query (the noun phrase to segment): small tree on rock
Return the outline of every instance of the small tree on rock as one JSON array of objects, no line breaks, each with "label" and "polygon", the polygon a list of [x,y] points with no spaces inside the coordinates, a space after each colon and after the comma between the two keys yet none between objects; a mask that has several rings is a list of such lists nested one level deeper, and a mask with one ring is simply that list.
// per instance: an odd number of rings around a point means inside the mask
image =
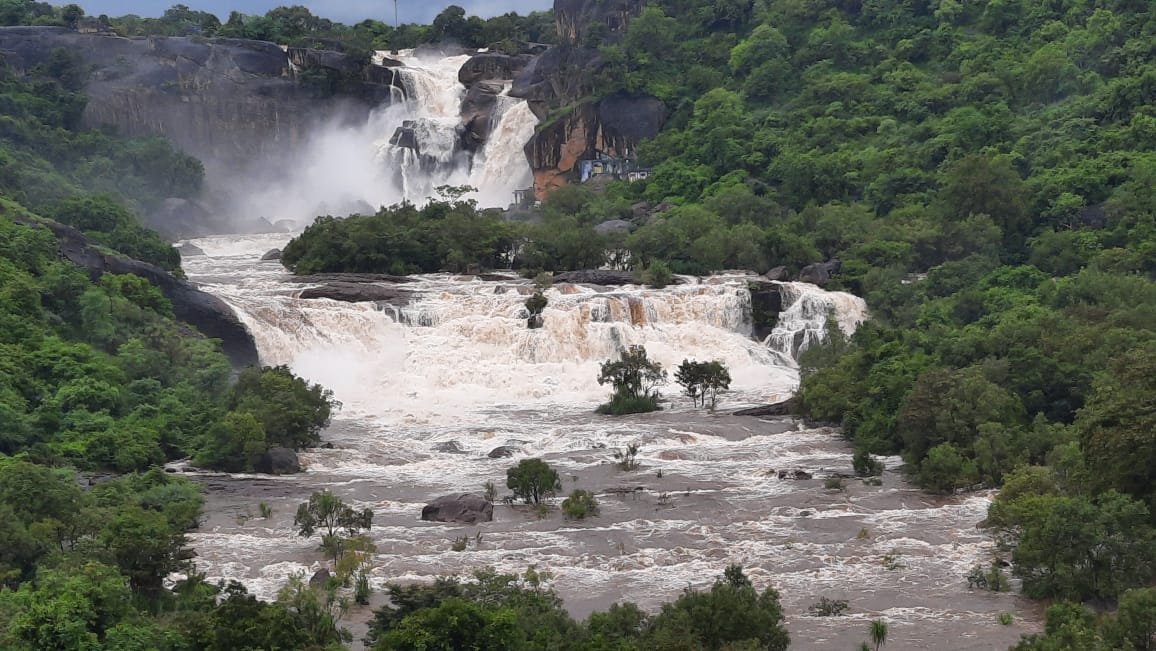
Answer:
[{"label": "small tree on rock", "polygon": [[692,398],[692,402],[696,406],[701,402],[704,407],[709,397],[712,410],[715,406],[718,392],[729,389],[731,379],[729,371],[721,361],[699,362],[684,360],[676,371],[675,378],[677,383],[683,387],[685,394]]},{"label": "small tree on rock", "polygon": [[298,534],[304,538],[320,532],[322,540],[322,547],[336,561],[344,552],[346,545],[342,533],[351,538],[361,531],[370,529],[373,517],[373,511],[369,509],[358,511],[345,504],[341,498],[326,491],[313,493],[308,502],[300,505],[294,519],[294,525],[298,527]]},{"label": "small tree on rock", "polygon": [[511,489],[516,497],[523,500],[527,504],[539,504],[543,498],[549,497],[562,488],[558,473],[541,459],[524,459],[516,466],[507,471],[507,488]]},{"label": "small tree on rock", "polygon": [[634,413],[657,410],[657,387],[667,382],[667,373],[660,363],[649,359],[644,347],[635,345],[623,352],[618,360],[608,360],[601,365],[598,381],[600,385],[611,384],[614,391],[611,402],[600,407],[598,412],[617,414]]}]

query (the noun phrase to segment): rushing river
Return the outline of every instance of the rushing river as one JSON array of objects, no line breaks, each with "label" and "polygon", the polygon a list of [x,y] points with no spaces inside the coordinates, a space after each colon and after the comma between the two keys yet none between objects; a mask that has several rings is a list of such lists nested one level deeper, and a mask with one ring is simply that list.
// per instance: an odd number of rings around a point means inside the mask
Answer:
[{"label": "rushing river", "polygon": [[[749,337],[749,293],[743,276],[721,276],[659,290],[628,288],[605,290],[565,285],[549,290],[543,329],[527,330],[522,306],[529,283],[429,276],[404,286],[417,292],[411,304],[401,309],[295,298],[300,288],[277,262],[258,262],[261,253],[285,242],[285,235],[193,239],[208,254],[184,259],[188,277],[232,305],[254,334],[264,364],[289,364],[297,373],[331,388],[344,405],[323,437],[334,446],[302,455],[308,472],[288,477],[200,475],[209,499],[209,519],[192,538],[199,569],[214,578],[237,578],[262,597],[272,597],[291,572],[313,572],[324,563],[315,540],[296,537],[291,521],[297,504],[323,488],[376,513],[371,535],[377,547],[370,579],[378,589],[388,581],[419,581],[484,566],[517,573],[532,565],[554,572],[554,585],[576,616],[626,599],[652,609],[690,587],[707,587],[729,562],[742,564],[758,587],[771,583],[781,592],[795,649],[852,649],[865,639],[869,620],[881,617],[891,623],[887,649],[1002,649],[1039,624],[1024,602],[1013,595],[969,590],[964,577],[971,565],[990,562],[994,544],[975,524],[984,518],[990,494],[934,499],[904,484],[891,457],[881,487],[848,479],[846,490],[825,489],[823,477],[850,472],[850,450],[834,429],[806,427],[790,419],[731,416],[732,409],[785,398],[798,383],[791,357]],[[669,386],[670,406],[658,414],[613,418],[592,414],[609,391],[595,382],[599,364],[629,344],[641,344],[669,369],[685,358],[722,359],[732,371],[732,391],[722,395],[717,415],[695,410]],[[557,510],[543,520],[524,507],[496,506],[493,522],[472,526],[420,522],[423,504],[440,495],[479,490],[488,479],[504,490],[506,468],[528,457],[544,457],[563,476],[563,492],[585,487],[598,494],[602,514],[583,522],[566,522]],[[783,289],[792,302],[769,343],[814,340],[831,309],[848,331],[865,317],[865,306],[855,297],[792,284]],[[848,600],[851,609],[842,617],[810,617],[806,608],[821,597]],[[613,452],[631,443],[641,444],[640,469],[626,473],[614,465]],[[811,480],[778,479],[782,468],[814,472]],[[513,457],[493,459],[487,453],[501,445],[513,446]],[[262,500],[275,509],[270,519],[256,518]],[[467,551],[451,550],[455,537],[471,538]],[[1000,625],[1000,612],[1016,612],[1015,624]]]}]

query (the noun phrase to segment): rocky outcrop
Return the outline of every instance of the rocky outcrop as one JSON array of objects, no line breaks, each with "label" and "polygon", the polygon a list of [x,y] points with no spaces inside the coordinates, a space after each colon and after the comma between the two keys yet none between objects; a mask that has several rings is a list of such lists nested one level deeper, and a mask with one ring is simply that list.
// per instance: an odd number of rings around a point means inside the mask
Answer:
[{"label": "rocky outcrop", "polygon": [[763,276],[766,280],[771,281],[785,282],[790,280],[790,275],[788,269],[784,266],[777,266],[767,271]]},{"label": "rocky outcrop", "polygon": [[199,256],[204,256],[205,252],[198,247],[188,242],[185,242],[175,247],[182,257],[183,258]]},{"label": "rocky outcrop", "polygon": [[323,567],[318,569],[309,580],[309,586],[318,589],[323,589],[327,587],[332,577],[330,572],[327,568]]},{"label": "rocky outcrop", "polygon": [[534,58],[526,54],[512,55],[495,52],[487,52],[474,55],[459,69],[458,76],[459,82],[468,87],[477,82],[488,80],[511,80]]},{"label": "rocky outcrop", "polygon": [[108,33],[84,34],[56,27],[0,27],[0,48],[7,60],[29,68],[48,62],[53,50],[61,47],[76,55],[90,74],[84,90],[89,99],[82,119],[85,127],[111,127],[126,136],[165,136],[181,149],[205,161],[207,168],[218,165],[232,169],[266,155],[276,155],[299,143],[318,124],[336,119],[363,124],[373,107],[391,98],[390,87],[396,85],[395,70],[361,62],[342,53],[292,49],[288,53],[273,43],[222,38],[174,37],[123,38]]},{"label": "rocky outcrop", "polygon": [[324,298],[346,302],[371,302],[386,303],[397,306],[403,306],[409,303],[411,292],[394,287],[367,283],[347,282],[331,282],[320,286],[307,288],[300,292],[299,297],[303,299],[311,299]]},{"label": "rocky outcrop", "polygon": [[423,521],[450,522],[473,524],[492,521],[493,517],[493,504],[481,495],[469,493],[443,496],[424,506],[420,517]]},{"label": "rocky outcrop", "polygon": [[753,416],[757,417],[766,416],[784,416],[791,415],[798,407],[797,400],[793,398],[777,403],[756,407],[738,410],[732,413],[736,416]]},{"label": "rocky outcrop", "polygon": [[494,121],[493,111],[497,107],[499,95],[503,92],[504,86],[500,81],[488,80],[474,83],[468,90],[463,99],[461,107],[461,116],[463,127],[462,142],[465,147],[474,150],[478,150],[488,137]]},{"label": "rocky outcrop", "polygon": [[757,281],[750,283],[752,327],[752,335],[759,340],[763,340],[770,335],[777,323],[778,317],[783,308],[783,300],[781,287],[778,283],[769,281],[762,282]]},{"label": "rocky outcrop", "polygon": [[640,14],[645,0],[554,0],[554,10],[557,33],[562,41],[571,46],[586,45],[595,45],[592,36],[603,42],[617,42],[632,18]]},{"label": "rocky outcrop", "polygon": [[617,96],[583,104],[539,129],[524,148],[534,174],[534,187],[536,196],[541,199],[554,190],[576,180],[579,161],[593,159],[601,155],[622,159],[632,158],[638,143],[657,135],[666,119],[665,106],[657,98]]},{"label": "rocky outcrop", "polygon": [[273,248],[261,256],[260,261],[278,261],[282,258],[282,253],[281,249],[277,248]]},{"label": "rocky outcrop", "polygon": [[492,459],[512,457],[518,450],[515,446],[503,445],[495,448],[489,452],[487,456]]},{"label": "rocky outcrop", "polygon": [[824,263],[817,263],[805,266],[800,271],[798,279],[801,282],[807,282],[821,287],[825,286],[832,276],[838,273],[841,269],[841,261],[836,258]]},{"label": "rocky outcrop", "polygon": [[255,466],[255,470],[260,473],[279,475],[300,473],[302,469],[297,453],[292,449],[281,447],[275,447],[267,450],[260,458]]},{"label": "rocky outcrop", "polygon": [[217,297],[201,291],[157,266],[132,259],[105,253],[90,244],[81,232],[66,225],[47,221],[43,224],[20,221],[29,227],[48,227],[59,242],[62,257],[87,269],[92,280],[99,279],[104,273],[132,274],[143,278],[158,288],[171,301],[175,317],[193,326],[208,338],[220,339],[223,351],[235,367],[245,367],[258,364],[258,355],[253,338],[229,306]]}]

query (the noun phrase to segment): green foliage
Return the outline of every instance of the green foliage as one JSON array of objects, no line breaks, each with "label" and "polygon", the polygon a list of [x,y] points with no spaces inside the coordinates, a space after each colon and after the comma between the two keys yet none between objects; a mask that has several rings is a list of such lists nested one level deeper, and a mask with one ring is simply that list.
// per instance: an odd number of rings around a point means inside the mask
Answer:
[{"label": "green foliage", "polygon": [[284,247],[281,260],[283,265],[298,274],[329,272],[355,272],[400,274],[446,270],[461,272],[472,266],[487,268],[504,267],[515,243],[513,223],[503,221],[495,210],[478,210],[473,200],[457,200],[448,201],[434,200],[419,209],[408,203],[380,209],[374,216],[354,215],[343,219],[320,217]]},{"label": "green foliage", "polygon": [[561,490],[561,483],[557,472],[541,459],[524,459],[515,466],[507,471],[507,478],[506,487],[513,491],[515,497],[522,500],[527,504],[540,504],[545,499],[553,495],[556,491]]},{"label": "green foliage", "polygon": [[650,616],[631,603],[613,605],[606,611],[593,613],[583,622],[575,622],[565,611],[556,594],[544,584],[544,575],[532,569],[522,576],[496,574],[491,570],[477,570],[470,581],[444,576],[427,585],[386,586],[391,606],[376,610],[368,638],[371,648],[382,650],[421,648],[430,649],[523,649],[550,648],[584,650],[615,649],[624,651],[693,649],[697,651],[756,648],[781,651],[789,645],[777,593],[770,587],[758,593],[739,567],[731,566],[709,591],[688,590],[675,601],[665,605],[660,613]]},{"label": "green foliage", "polygon": [[836,600],[825,597],[821,597],[819,601],[808,607],[808,613],[814,616],[824,617],[833,616],[841,616],[849,607],[847,600]]},{"label": "green foliage", "polygon": [[307,502],[300,504],[294,518],[294,526],[298,528],[298,536],[307,537],[320,533],[322,541],[321,546],[336,562],[349,547],[349,539],[355,538],[360,531],[369,529],[372,525],[373,511],[367,508],[359,511],[348,505],[339,497],[327,491],[313,493]]},{"label": "green foliage", "polygon": [[985,570],[982,565],[976,565],[971,569],[966,577],[969,588],[979,588],[989,590],[996,592],[1004,592],[1010,590],[1010,584],[1006,576],[1003,571],[999,561],[993,561],[988,569]]},{"label": "green foliage", "polygon": [[598,515],[598,502],[592,492],[580,489],[576,489],[570,493],[568,497],[563,500],[561,507],[565,518],[569,520],[582,520],[589,516],[594,516]]},{"label": "green foliage", "polygon": [[611,384],[614,390],[611,402],[599,407],[599,413],[608,413],[616,415],[646,411],[653,411],[657,409],[657,387],[666,382],[667,374],[660,363],[649,360],[644,347],[635,345],[622,352],[618,360],[609,360],[602,363],[598,380],[599,385]]},{"label": "green foliage", "polygon": [[235,412],[251,414],[263,428],[268,445],[286,447],[297,450],[316,446],[320,441],[320,431],[329,424],[332,411],[341,404],[333,399],[331,391],[296,376],[285,366],[253,368],[242,371],[232,389],[228,405]]},{"label": "green foliage", "polygon": [[729,371],[721,361],[699,362],[684,360],[676,370],[675,379],[696,406],[700,400],[704,407],[709,396],[712,410],[714,409],[718,392],[729,389],[731,379]]}]

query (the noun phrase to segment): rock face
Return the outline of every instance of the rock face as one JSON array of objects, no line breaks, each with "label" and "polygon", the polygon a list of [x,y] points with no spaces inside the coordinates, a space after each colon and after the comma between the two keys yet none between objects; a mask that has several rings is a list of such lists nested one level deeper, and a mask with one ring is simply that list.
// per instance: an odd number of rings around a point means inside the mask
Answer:
[{"label": "rock face", "polygon": [[[292,48],[287,52],[273,43],[221,38],[172,37],[124,38],[109,34],[84,34],[56,27],[0,27],[0,49],[9,61],[27,69],[47,62],[54,48],[63,48],[77,55],[91,73],[84,89],[89,99],[82,119],[85,127],[111,127],[126,136],[164,135],[180,148],[204,161],[211,175],[213,165],[233,166],[284,151],[287,146],[298,144],[319,123],[337,118],[362,124],[373,107],[390,99],[390,86],[400,86],[394,69],[360,62],[342,53]],[[330,94],[328,80],[341,80],[339,94]],[[312,83],[312,79],[326,79],[326,84]]]},{"label": "rock face", "polygon": [[472,524],[493,521],[493,505],[481,495],[469,493],[445,496],[438,498],[423,508],[421,516],[422,521],[449,522]]},{"label": "rock face", "polygon": [[821,287],[826,285],[832,275],[837,274],[841,269],[841,261],[836,258],[824,263],[817,263],[805,266],[800,271],[798,281],[814,284]]},{"label": "rock face", "polygon": [[298,473],[302,470],[297,453],[291,449],[282,447],[275,447],[267,450],[261,457],[256,465],[257,472],[278,475]]},{"label": "rock face", "polygon": [[492,459],[511,457],[517,452],[517,448],[512,446],[504,445],[503,446],[499,446],[490,451],[487,456]]},{"label": "rock face", "polygon": [[462,102],[461,109],[461,115],[464,132],[462,136],[462,142],[465,147],[475,150],[479,149],[488,137],[493,124],[493,112],[497,105],[497,98],[503,92],[504,86],[500,81],[488,80],[477,82],[470,86]]},{"label": "rock face", "polygon": [[783,416],[790,415],[797,407],[797,401],[792,398],[781,402],[752,408],[738,410],[732,413],[736,416]]},{"label": "rock face", "polygon": [[[45,226],[50,229],[59,242],[62,256],[75,264],[85,267],[94,281],[105,273],[137,275],[155,286],[171,301],[176,318],[193,326],[207,337],[221,340],[223,351],[235,367],[245,367],[258,364],[258,355],[252,336],[227,304],[215,296],[202,292],[157,266],[129,258],[105,254],[91,245],[83,234],[73,228],[54,222],[46,222]],[[41,227],[41,224],[22,222],[31,227]]]},{"label": "rock face", "polygon": [[313,576],[309,580],[309,586],[315,588],[322,588],[326,587],[331,577],[331,574],[327,568],[322,567],[315,572]]},{"label": "rock face", "polygon": [[512,80],[516,74],[526,67],[533,57],[527,54],[511,55],[493,52],[475,54],[459,69],[458,76],[459,82],[468,87],[476,82],[486,80]]},{"label": "rock face", "polygon": [[331,282],[324,285],[303,289],[300,294],[300,298],[305,299],[325,298],[347,302],[382,302],[400,306],[408,304],[411,292],[393,287],[366,283],[342,282]]},{"label": "rock face", "polygon": [[538,199],[542,199],[551,191],[575,181],[578,161],[595,158],[600,153],[619,159],[631,157],[639,142],[657,135],[667,117],[665,106],[656,98],[648,96],[613,96],[597,100],[581,101],[591,95],[590,78],[605,64],[591,37],[595,31],[601,43],[617,43],[631,19],[641,12],[644,0],[555,0],[554,9],[557,31],[563,43],[535,57],[515,76],[510,96],[525,98],[538,119],[545,119],[552,109],[574,105],[572,110],[539,130],[524,148],[534,174],[534,190]]}]

